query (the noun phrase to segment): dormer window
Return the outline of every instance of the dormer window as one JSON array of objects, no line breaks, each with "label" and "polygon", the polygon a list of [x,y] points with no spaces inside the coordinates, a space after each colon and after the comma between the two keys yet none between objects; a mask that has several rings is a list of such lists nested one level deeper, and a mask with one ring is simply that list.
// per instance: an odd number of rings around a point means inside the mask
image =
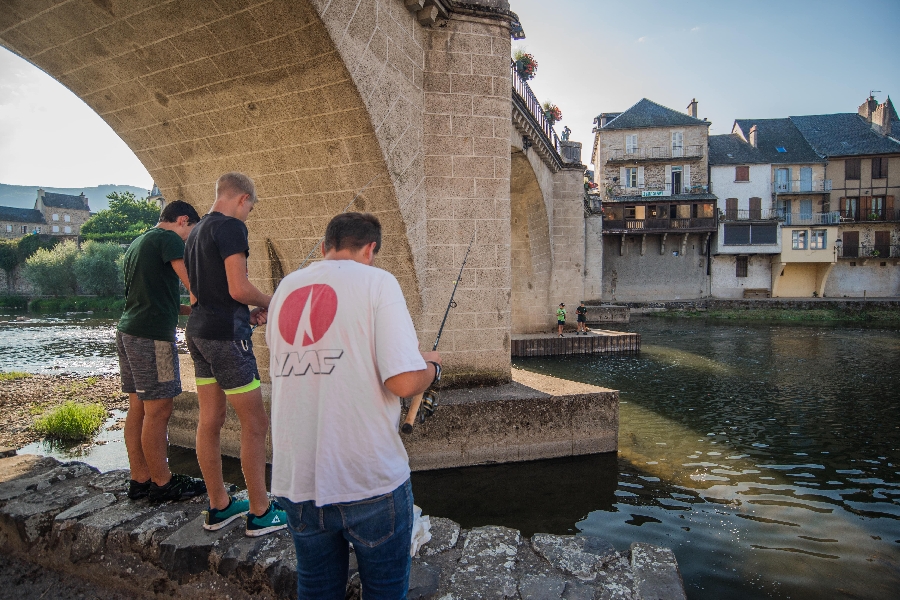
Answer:
[{"label": "dormer window", "polygon": [[53,213],[52,215],[52,219],[53,221],[57,221],[59,220],[59,216],[57,213]]},{"label": "dormer window", "polygon": [[782,153],[786,153],[787,151],[785,147],[783,146],[776,146],[776,148],[777,152]]}]

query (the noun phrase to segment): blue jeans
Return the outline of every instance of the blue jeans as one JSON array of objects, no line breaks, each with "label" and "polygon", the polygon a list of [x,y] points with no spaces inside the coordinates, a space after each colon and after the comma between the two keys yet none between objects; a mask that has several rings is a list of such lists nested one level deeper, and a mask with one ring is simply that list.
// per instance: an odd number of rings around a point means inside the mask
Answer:
[{"label": "blue jeans", "polygon": [[410,479],[392,492],[379,496],[358,501],[316,507],[313,500],[295,503],[279,496],[278,501],[286,512],[296,551],[297,561],[298,599],[344,600],[348,580],[349,562],[349,542],[353,543],[365,600],[401,600],[407,597],[411,561],[410,548],[413,520],[413,500]]}]

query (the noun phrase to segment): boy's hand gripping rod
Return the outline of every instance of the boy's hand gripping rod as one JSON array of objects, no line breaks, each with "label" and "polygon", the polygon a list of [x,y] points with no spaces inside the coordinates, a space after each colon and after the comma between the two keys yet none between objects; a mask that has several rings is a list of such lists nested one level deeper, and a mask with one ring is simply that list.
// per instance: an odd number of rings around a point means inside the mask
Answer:
[{"label": "boy's hand gripping rod", "polygon": [[[423,405],[423,398],[427,398],[424,403],[423,409],[423,413],[420,418],[420,422],[424,422],[425,418],[434,412],[436,404],[436,398],[434,392],[430,389],[422,394],[418,394],[412,398],[406,418],[400,429],[402,433],[407,434],[411,433],[413,429],[413,425],[419,412],[420,405]],[[474,232],[464,258],[441,324],[431,351],[436,351],[451,308],[455,308],[454,296],[461,278],[468,256],[475,239],[475,230]],[[439,382],[438,377],[433,383]]]}]

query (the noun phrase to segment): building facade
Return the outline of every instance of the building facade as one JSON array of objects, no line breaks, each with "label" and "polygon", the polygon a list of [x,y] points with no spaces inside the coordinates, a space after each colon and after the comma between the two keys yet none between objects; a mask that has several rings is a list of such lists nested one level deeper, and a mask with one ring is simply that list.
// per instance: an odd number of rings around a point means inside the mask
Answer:
[{"label": "building facade", "polygon": [[644,99],[625,111],[620,113],[603,113],[595,119],[593,159],[603,215],[603,298],[622,301],[701,298],[709,295],[709,259],[711,236],[717,231],[716,197],[709,192],[707,143],[709,122],[698,119],[696,99],[689,104],[687,115]]},{"label": "building facade", "polygon": [[48,192],[38,188],[37,196],[33,210],[10,207],[0,207],[0,236],[6,239],[16,239],[32,233],[74,237],[78,237],[82,225],[90,216],[89,200],[83,193],[78,196]]}]

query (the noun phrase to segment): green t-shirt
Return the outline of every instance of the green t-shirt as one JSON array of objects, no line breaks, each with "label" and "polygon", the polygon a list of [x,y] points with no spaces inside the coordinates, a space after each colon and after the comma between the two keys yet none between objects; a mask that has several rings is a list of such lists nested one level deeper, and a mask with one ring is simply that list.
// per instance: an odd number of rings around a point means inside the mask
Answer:
[{"label": "green t-shirt", "polygon": [[126,301],[124,311],[118,325],[118,330],[133,336],[157,340],[174,342],[180,302],[179,279],[170,262],[184,257],[184,243],[178,234],[172,231],[154,227],[135,239],[125,253],[124,264]]},{"label": "green t-shirt", "polygon": [[566,317],[566,312],[564,308],[558,308],[557,311],[557,320],[560,321],[565,321]]}]

